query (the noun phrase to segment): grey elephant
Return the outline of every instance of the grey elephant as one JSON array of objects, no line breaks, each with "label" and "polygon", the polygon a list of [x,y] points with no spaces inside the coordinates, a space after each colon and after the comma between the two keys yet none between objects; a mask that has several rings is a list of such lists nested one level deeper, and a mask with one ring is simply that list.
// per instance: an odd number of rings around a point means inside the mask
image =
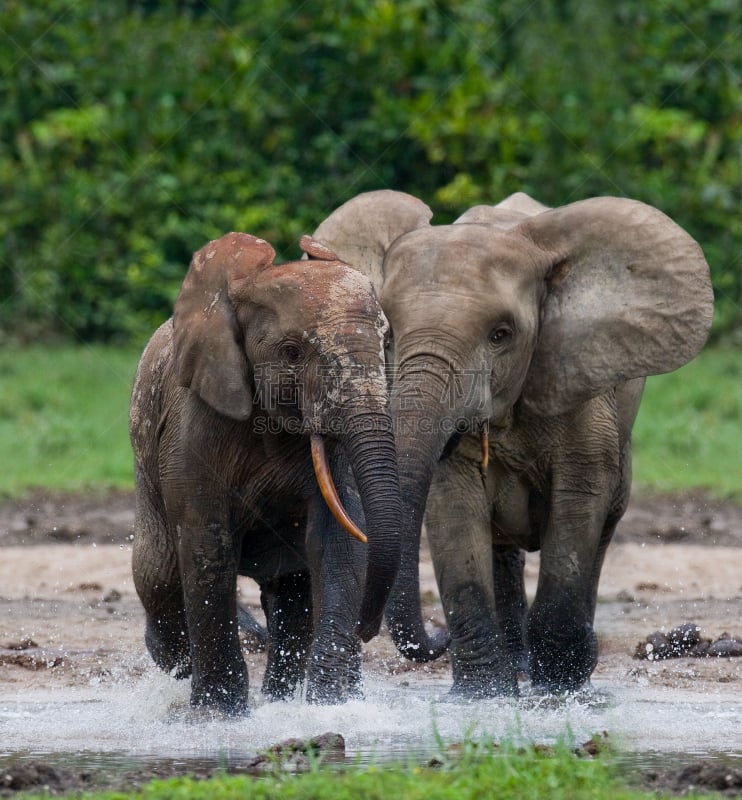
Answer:
[{"label": "grey elephant", "polygon": [[308,700],[337,703],[360,692],[361,642],[377,634],[400,561],[400,495],[382,347],[387,324],[369,280],[305,236],[301,244],[314,258],[277,266],[273,248],[263,240],[241,233],[230,233],[195,253],[175,304],[173,317],[156,330],[141,358],[132,393],[129,431],[135,457],[136,513],[133,564],[134,583],[146,613],[146,645],[157,666],[179,677],[192,676],[191,705],[232,715],[246,712],[248,675],[238,639],[237,575],[249,575],[259,583],[268,632],[268,657],[262,692],[273,698],[287,697],[306,676]]},{"label": "grey elephant", "polygon": [[[440,655],[446,639],[426,633],[420,611],[418,568],[420,533],[424,518],[450,637],[454,694],[481,696],[517,693],[517,669],[527,670],[534,686],[547,691],[575,690],[588,681],[598,658],[593,626],[598,580],[606,548],[627,504],[630,486],[630,436],[646,376],[673,370],[694,357],[708,336],[713,305],[708,266],[696,241],[659,210],[628,198],[598,197],[551,210],[520,192],[495,206],[475,206],[451,225],[430,225],[431,211],[422,201],[401,192],[379,191],[356,196],[330,215],[313,236],[371,277],[392,328],[387,367],[393,372],[392,411],[395,421],[403,504],[402,555],[398,579],[387,607],[387,622],[399,651],[419,662]],[[540,569],[534,602],[528,610],[523,585],[523,551],[540,551]]]}]

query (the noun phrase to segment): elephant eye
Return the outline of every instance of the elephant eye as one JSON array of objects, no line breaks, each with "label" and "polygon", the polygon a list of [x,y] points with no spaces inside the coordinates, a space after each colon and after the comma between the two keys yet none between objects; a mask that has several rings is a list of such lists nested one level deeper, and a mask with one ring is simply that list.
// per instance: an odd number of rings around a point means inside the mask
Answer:
[{"label": "elephant eye", "polygon": [[295,365],[299,363],[302,359],[302,351],[296,344],[287,343],[282,346],[282,356],[288,364]]},{"label": "elephant eye", "polygon": [[499,325],[492,329],[489,335],[489,341],[493,344],[500,345],[506,342],[512,335],[512,329],[507,325]]}]

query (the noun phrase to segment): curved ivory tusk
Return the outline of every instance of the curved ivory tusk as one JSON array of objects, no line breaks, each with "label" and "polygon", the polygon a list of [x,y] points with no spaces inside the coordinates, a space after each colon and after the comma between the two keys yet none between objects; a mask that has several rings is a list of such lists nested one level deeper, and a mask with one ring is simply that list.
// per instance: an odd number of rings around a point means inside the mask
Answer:
[{"label": "curved ivory tusk", "polygon": [[489,432],[488,423],[484,422],[481,427],[479,433],[481,448],[481,461],[480,468],[483,473],[487,471],[489,460]]},{"label": "curved ivory tusk", "polygon": [[367,538],[354,523],[342,505],[337,493],[328,465],[323,440],[320,434],[311,434],[311,448],[312,458],[315,474],[321,493],[334,517],[347,532],[363,543],[367,543]]}]

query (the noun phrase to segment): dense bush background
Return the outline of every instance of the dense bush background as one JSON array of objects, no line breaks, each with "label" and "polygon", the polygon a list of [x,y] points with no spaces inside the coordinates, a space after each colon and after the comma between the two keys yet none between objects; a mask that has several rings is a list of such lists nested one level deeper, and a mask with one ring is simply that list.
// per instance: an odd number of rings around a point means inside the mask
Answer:
[{"label": "dense bush background", "polygon": [[3,0],[0,21],[0,333],[21,340],[48,334],[85,340],[142,339],[168,314],[192,252],[226,230],[246,230],[271,240],[282,258],[296,257],[299,234],[312,230],[329,211],[359,191],[385,187],[410,191],[429,203],[442,223],[476,202],[495,202],[520,189],[553,206],[599,194],[628,195],[660,207],[699,239],[711,264],[717,297],[716,335],[742,328],[742,11],[737,0],[566,0],[562,2],[378,0],[321,1],[233,0],[108,3],[92,0]]}]

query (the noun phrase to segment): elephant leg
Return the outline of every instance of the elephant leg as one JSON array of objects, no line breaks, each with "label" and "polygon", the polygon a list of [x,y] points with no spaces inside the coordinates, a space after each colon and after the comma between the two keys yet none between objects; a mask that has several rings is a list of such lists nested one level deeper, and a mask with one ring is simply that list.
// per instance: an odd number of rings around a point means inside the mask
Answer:
[{"label": "elephant leg", "polygon": [[179,551],[179,563],[184,589],[185,611],[191,648],[192,675],[191,690],[191,705],[233,715],[245,713],[247,708],[248,675],[239,639],[236,592],[237,586],[237,549],[230,533],[216,524],[181,524]]},{"label": "elephant leg", "polygon": [[506,644],[518,673],[528,674],[528,660],[525,645],[525,625],[527,606],[524,578],[525,555],[524,551],[507,546],[494,546],[492,555],[496,617],[505,638]]},{"label": "elephant leg", "polygon": [[[361,655],[361,642],[355,631],[359,614],[365,575],[366,546],[349,536],[337,523],[321,497],[317,495],[310,500],[307,536],[307,551],[312,579],[315,634],[311,649],[308,668],[307,699],[312,702],[331,704],[362,696]],[[333,468],[333,477],[342,503],[356,524],[363,528],[364,521],[359,499],[355,492],[348,491],[349,473]]]},{"label": "elephant leg", "polygon": [[268,659],[262,687],[263,694],[273,700],[285,699],[293,696],[297,686],[304,680],[308,656],[312,638],[312,603],[310,575],[306,572],[300,572],[261,583],[261,601],[266,617],[268,628]]},{"label": "elephant leg", "polygon": [[425,522],[438,585],[451,639],[450,647],[453,677],[452,694],[468,697],[482,697],[517,693],[517,680],[512,658],[496,616],[493,577],[492,540],[487,504],[477,465],[452,456],[439,464],[429,493]]},{"label": "elephant leg", "polygon": [[162,670],[179,678],[188,677],[191,673],[190,650],[182,588],[174,545],[163,519],[144,498],[138,495],[132,565],[134,584],[145,611],[145,643],[156,665]]},{"label": "elephant leg", "polygon": [[[611,508],[606,520],[601,534],[588,588],[588,598],[591,620],[594,618],[597,601],[599,580],[605,555],[615,532],[617,526],[624,514],[629,503],[631,484],[631,442],[628,438],[621,450],[619,465],[619,477],[617,489],[612,499]],[[630,399],[634,402],[631,419],[632,424],[641,396],[642,379],[639,385],[639,396],[630,395]],[[636,391],[636,382],[630,382],[628,386],[634,385]]]},{"label": "elephant leg", "polygon": [[597,662],[598,647],[593,625],[597,587],[603,556],[628,494],[629,468],[620,445],[619,429],[611,396],[603,396],[585,404],[580,415],[572,418],[569,433],[554,451],[548,513],[542,532],[538,586],[526,623],[530,674],[533,685],[546,691],[575,691],[588,681]]},{"label": "elephant leg", "polygon": [[579,514],[573,502],[567,503],[568,513],[558,502],[553,510],[541,551],[541,563],[536,596],[527,617],[526,635],[529,657],[529,670],[533,685],[548,692],[575,691],[587,682],[597,662],[597,639],[593,629],[597,583],[604,550],[601,541],[605,516],[604,505],[599,498],[581,498]]}]

